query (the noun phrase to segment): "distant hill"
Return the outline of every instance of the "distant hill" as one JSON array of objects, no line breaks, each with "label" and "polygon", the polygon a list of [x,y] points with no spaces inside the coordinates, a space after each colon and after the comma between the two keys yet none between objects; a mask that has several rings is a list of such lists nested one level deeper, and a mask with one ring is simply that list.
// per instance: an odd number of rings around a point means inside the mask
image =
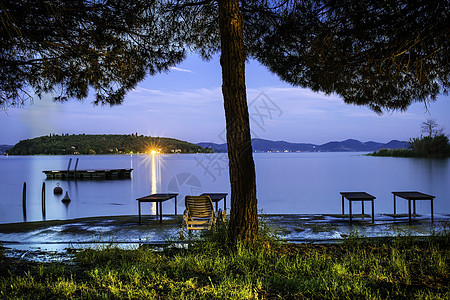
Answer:
[{"label": "distant hill", "polygon": [[0,145],[0,155],[4,154],[6,150],[8,150],[14,146],[12,145]]},{"label": "distant hill", "polygon": [[12,155],[26,155],[49,154],[53,155],[76,154],[110,154],[133,153],[147,153],[153,150],[163,153],[187,153],[212,152],[212,149],[205,149],[200,146],[190,143],[170,138],[154,137],[134,134],[126,135],[67,135],[56,135],[44,136],[21,141],[8,150],[8,153]]},{"label": "distant hill", "polygon": [[[376,151],[380,149],[406,149],[409,143],[396,140],[393,140],[388,143],[380,143],[371,141],[367,142],[362,142],[354,139],[350,139],[343,141],[333,141],[322,145],[318,145],[307,143],[292,143],[284,141],[273,141],[254,138],[256,139],[252,139],[252,147],[254,152],[365,152]],[[197,144],[203,147],[207,147],[211,148],[216,152],[226,152],[227,148],[226,143],[222,144],[203,142]]]},{"label": "distant hill", "polygon": [[290,152],[300,151],[303,152],[310,152],[314,151],[314,146],[316,146],[312,144],[300,143],[291,143],[283,141],[273,141],[261,139],[252,139],[252,145],[253,151],[260,152],[269,152],[267,151],[275,152],[279,151],[280,152],[287,150]]}]

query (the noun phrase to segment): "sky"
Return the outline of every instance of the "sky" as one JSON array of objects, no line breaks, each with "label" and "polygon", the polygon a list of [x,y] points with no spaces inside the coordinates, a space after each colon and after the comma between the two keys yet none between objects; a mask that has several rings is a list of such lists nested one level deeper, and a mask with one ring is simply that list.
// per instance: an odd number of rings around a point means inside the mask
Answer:
[{"label": "sky", "polygon": [[[193,54],[169,72],[148,77],[126,95],[125,100],[121,106],[93,106],[92,97],[81,102],[74,100],[64,103],[56,103],[51,100],[51,94],[27,103],[23,108],[9,108],[4,112],[0,111],[0,144],[13,145],[21,140],[51,134],[127,134],[136,133],[145,135],[175,138],[195,143],[202,142],[225,143],[225,120],[221,87],[221,71],[218,57],[214,57],[211,61],[204,61]],[[246,65],[246,82],[252,137],[301,143],[323,144],[332,141],[340,141],[352,138],[362,141],[388,142],[394,139],[406,141],[421,134],[421,123],[431,118],[445,128],[445,133],[450,134],[450,96],[440,96],[437,101],[426,105],[419,103],[413,104],[406,112],[385,112],[381,117],[366,107],[345,104],[336,94],[329,96],[306,89],[292,86],[282,81],[256,61],[249,61]]]}]

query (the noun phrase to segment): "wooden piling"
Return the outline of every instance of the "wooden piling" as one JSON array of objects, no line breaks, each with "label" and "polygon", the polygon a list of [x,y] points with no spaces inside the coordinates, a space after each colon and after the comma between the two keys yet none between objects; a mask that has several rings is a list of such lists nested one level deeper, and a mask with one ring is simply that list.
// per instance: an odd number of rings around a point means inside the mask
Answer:
[{"label": "wooden piling", "polygon": [[72,157],[71,159],[70,157],[69,162],[66,173],[67,175],[67,177],[69,177],[69,173],[72,160]]},{"label": "wooden piling", "polygon": [[75,166],[74,171],[74,178],[77,178],[77,168],[79,160],[79,157],[78,159],[77,157]]},{"label": "wooden piling", "polygon": [[26,217],[26,182],[24,182],[23,185],[22,201],[23,211],[23,216],[25,222],[27,218]]},{"label": "wooden piling", "polygon": [[45,182],[43,182],[42,187],[42,191],[41,195],[42,201],[42,214],[44,219],[45,219],[46,213],[46,201],[45,186]]}]

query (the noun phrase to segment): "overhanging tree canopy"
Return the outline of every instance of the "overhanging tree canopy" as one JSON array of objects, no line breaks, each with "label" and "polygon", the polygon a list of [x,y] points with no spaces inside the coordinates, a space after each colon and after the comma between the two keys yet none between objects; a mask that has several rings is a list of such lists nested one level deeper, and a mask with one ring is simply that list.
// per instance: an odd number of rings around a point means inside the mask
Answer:
[{"label": "overhanging tree canopy", "polygon": [[44,93],[52,93],[56,100],[63,101],[70,99],[86,99],[90,90],[95,92],[95,103],[115,105],[122,103],[125,93],[134,88],[147,74],[154,75],[180,62],[185,57],[185,51],[176,41],[158,12],[159,1],[136,0],[130,1],[35,0],[31,1],[0,1],[0,48],[0,106],[19,105],[36,95],[40,97]]},{"label": "overhanging tree canopy", "polygon": [[323,0],[321,1],[292,1],[291,6],[281,6],[274,17],[268,16],[269,22],[252,23],[252,27],[257,27],[260,34],[256,36],[254,43],[249,44],[250,52],[262,63],[288,83],[327,93],[335,93],[341,96],[346,103],[368,106],[380,114],[383,109],[406,109],[412,102],[423,102],[435,100],[440,93],[446,93],[449,86],[449,76],[450,22],[449,17],[450,5],[448,1],[419,0],[381,1],[341,0]]}]

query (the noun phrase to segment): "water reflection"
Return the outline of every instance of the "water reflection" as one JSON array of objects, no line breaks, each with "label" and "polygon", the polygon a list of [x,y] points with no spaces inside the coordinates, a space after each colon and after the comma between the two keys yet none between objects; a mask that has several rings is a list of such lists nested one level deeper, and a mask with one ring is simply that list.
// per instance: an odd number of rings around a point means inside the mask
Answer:
[{"label": "water reflection", "polygon": [[156,158],[155,160],[156,153],[152,153],[151,156],[152,156],[151,167],[151,178],[152,194],[157,193],[157,178],[160,178],[157,173]]},{"label": "water reflection", "polygon": [[71,202],[70,195],[69,197],[68,192],[66,192],[66,194],[62,200],[61,201],[65,208],[65,214],[66,218],[70,218],[69,211],[69,206]]},{"label": "water reflection", "polygon": [[[67,190],[70,200],[68,202],[61,200],[64,204],[65,208],[66,218],[70,218],[72,213],[74,215],[79,215],[80,206],[80,202],[79,200],[81,199],[80,194],[80,187],[79,182],[76,178],[75,180],[68,180],[67,182],[67,186],[68,186]],[[69,209],[69,205],[71,205],[71,208],[69,212]]]},{"label": "water reflection", "polygon": [[[151,195],[156,193],[161,192],[161,167],[163,159],[161,154],[154,150],[152,150],[150,154],[146,155],[142,163],[150,170],[149,179],[150,177]],[[157,210],[157,203],[150,203],[151,207],[151,214],[155,215]],[[150,166],[150,168],[147,167]]]},{"label": "water reflection", "polygon": [[[446,194],[443,198],[440,192],[436,193],[436,191],[444,191],[448,181],[450,159],[439,159],[417,158],[411,159],[412,165],[411,172],[419,173],[412,176],[416,186],[416,188],[410,188],[413,190],[421,189],[419,191],[436,196],[435,204],[441,207],[444,206],[448,208],[448,199],[446,199]],[[429,211],[429,205],[428,201],[417,201],[417,207],[420,208],[422,213]]]},{"label": "water reflection", "polygon": [[434,187],[439,181],[439,178],[436,177],[441,175],[442,174],[447,174],[448,172],[448,165],[450,160],[448,159],[419,159],[420,163],[423,167],[421,168],[425,170],[427,176],[426,177],[428,180],[428,185],[431,191]]},{"label": "water reflection", "polygon": [[[157,193],[157,178],[159,177],[157,173],[156,162],[155,156],[156,154],[154,151],[151,155],[152,158],[151,163],[151,186],[152,188],[151,193],[153,194]],[[151,212],[152,214],[156,214],[157,207],[157,203],[155,202],[152,203]]]}]

